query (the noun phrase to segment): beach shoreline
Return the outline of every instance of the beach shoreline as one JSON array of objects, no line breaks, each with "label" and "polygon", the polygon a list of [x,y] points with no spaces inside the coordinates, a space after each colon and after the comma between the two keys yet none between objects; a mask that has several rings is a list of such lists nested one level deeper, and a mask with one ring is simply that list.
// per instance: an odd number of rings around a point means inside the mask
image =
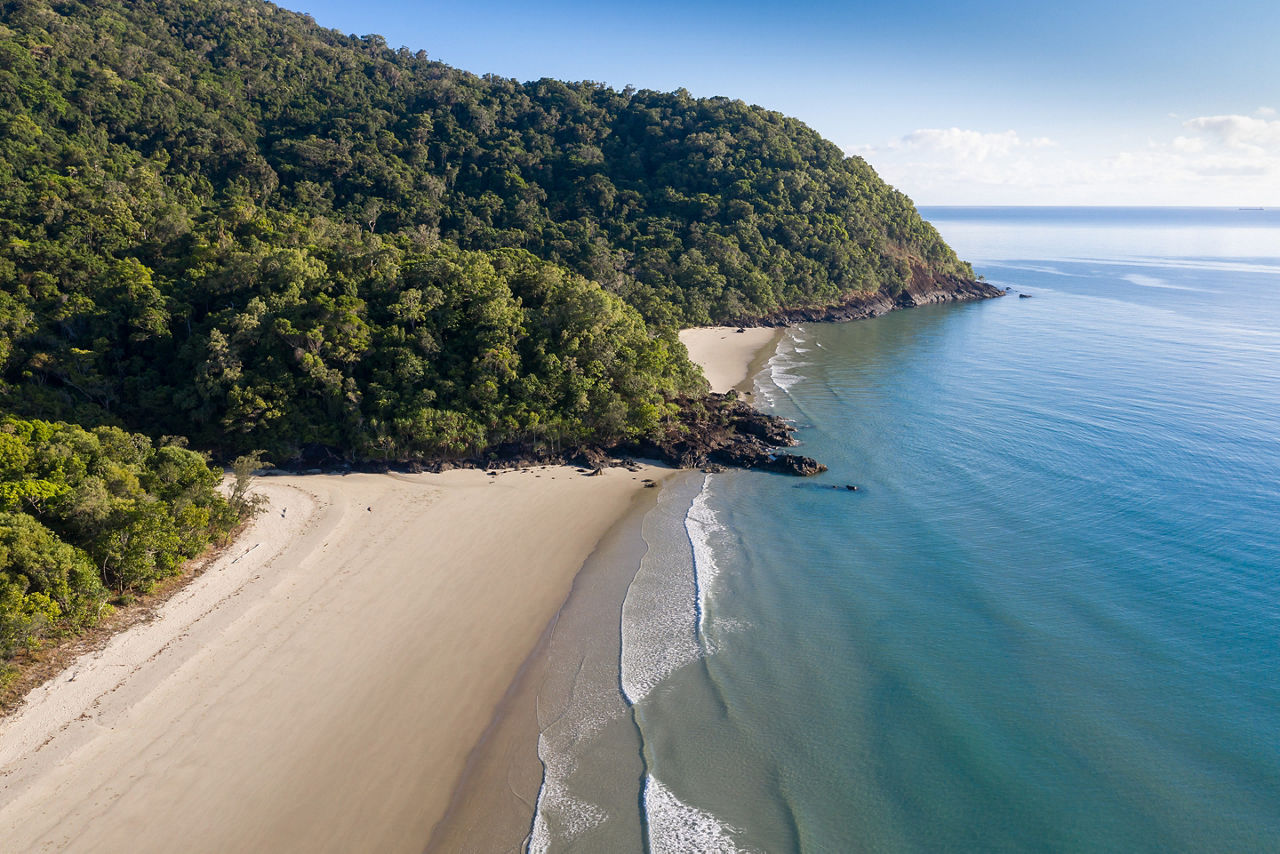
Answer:
[{"label": "beach shoreline", "polygon": [[673,472],[660,488],[637,495],[628,511],[606,532],[575,577],[570,592],[520,670],[480,741],[474,746],[447,812],[434,829],[426,854],[521,852],[528,843],[544,781],[542,729],[558,720],[573,690],[564,686],[560,666],[577,673],[583,665],[581,644],[588,641],[604,648],[617,640],[622,598],[646,551],[642,530],[645,519],[680,472]]},{"label": "beach shoreline", "polygon": [[[637,497],[631,509],[603,536],[575,578],[570,593],[521,668],[481,739],[475,745],[446,814],[434,829],[427,852],[520,852],[528,840],[543,782],[543,764],[538,754],[541,729],[551,720],[545,707],[560,708],[569,701],[560,675],[553,673],[553,657],[569,655],[575,668],[581,665],[582,644],[603,644],[605,638],[618,635],[623,598],[647,548],[641,532],[647,514],[657,506],[659,489]],[[764,368],[786,330],[782,328],[750,328],[741,334],[731,327],[685,329],[679,333],[693,360],[711,381],[713,391],[750,393],[755,376]]]},{"label": "beach shoreline", "polygon": [[29,694],[22,706],[0,724],[0,836],[19,850],[421,850],[446,809],[466,762],[597,542],[645,491],[645,478],[661,482],[671,470],[610,468],[596,478],[566,466],[492,475],[472,469],[436,475],[325,475],[262,477],[256,486],[271,505],[213,565],[159,609],[155,619],[122,633]]}]

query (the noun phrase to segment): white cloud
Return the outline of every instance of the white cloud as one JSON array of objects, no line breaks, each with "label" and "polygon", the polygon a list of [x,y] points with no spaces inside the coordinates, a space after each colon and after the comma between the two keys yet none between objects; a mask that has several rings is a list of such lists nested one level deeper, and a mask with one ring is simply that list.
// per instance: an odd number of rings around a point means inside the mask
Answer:
[{"label": "white cloud", "polygon": [[1019,149],[1047,147],[1053,145],[1053,141],[1043,136],[1024,141],[1014,129],[1002,132],[983,132],[952,127],[948,129],[919,129],[889,143],[889,148],[938,152],[948,154],[959,160],[984,161],[993,158],[1004,158]]},{"label": "white cloud", "polygon": [[1280,121],[1273,112],[1263,108],[1250,115],[1231,114],[1157,119],[1164,127],[1142,141],[1123,142],[1117,133],[1109,136],[1076,134],[1067,141],[1021,135],[1018,131],[988,132],[957,128],[924,128],[876,146],[864,145],[848,152],[863,155],[885,179],[923,204],[996,204],[1275,205],[1280,198]]},{"label": "white cloud", "polygon": [[1191,164],[1189,168],[1197,175],[1209,177],[1235,176],[1246,177],[1260,177],[1268,175],[1272,170],[1267,165],[1241,162],[1233,163],[1216,163],[1209,162],[1198,164]]},{"label": "white cloud", "polygon": [[1260,154],[1273,149],[1280,154],[1280,120],[1240,115],[1219,115],[1194,118],[1184,123],[1184,127],[1207,134],[1210,138],[1230,148]]}]

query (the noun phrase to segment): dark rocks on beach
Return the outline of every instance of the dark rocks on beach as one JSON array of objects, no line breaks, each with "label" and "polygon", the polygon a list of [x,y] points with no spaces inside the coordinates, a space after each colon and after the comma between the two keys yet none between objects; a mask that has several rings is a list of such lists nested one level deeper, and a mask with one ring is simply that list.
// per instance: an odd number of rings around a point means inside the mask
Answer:
[{"label": "dark rocks on beach", "polygon": [[795,446],[794,428],[781,418],[759,412],[733,395],[710,394],[704,399],[681,401],[681,414],[667,426],[664,435],[640,440],[623,449],[638,456],[655,458],[681,468],[709,469],[713,467],[749,468],[806,476],[825,471],[825,466],[807,457],[776,453],[777,448]]},{"label": "dark rocks on beach", "polygon": [[[660,435],[613,446],[581,446],[560,450],[510,443],[482,458],[388,461],[342,462],[342,470],[421,472],[439,473],[460,468],[482,469],[491,478],[497,478],[501,471],[519,471],[554,464],[574,465],[582,475],[600,475],[606,467],[622,467],[634,473],[642,471],[634,458],[655,459],[676,467],[716,472],[728,468],[747,468],[804,476],[825,472],[826,466],[805,456],[776,452],[779,448],[795,446],[794,427],[781,418],[757,411],[732,393],[676,401],[681,411],[668,422]],[[287,466],[293,470],[320,473],[328,469]],[[324,456],[313,450],[310,459]]]},{"label": "dark rocks on beach", "polygon": [[584,446],[577,449],[569,455],[568,459],[570,463],[583,469],[593,469],[612,464],[615,460],[609,449],[596,446]]}]

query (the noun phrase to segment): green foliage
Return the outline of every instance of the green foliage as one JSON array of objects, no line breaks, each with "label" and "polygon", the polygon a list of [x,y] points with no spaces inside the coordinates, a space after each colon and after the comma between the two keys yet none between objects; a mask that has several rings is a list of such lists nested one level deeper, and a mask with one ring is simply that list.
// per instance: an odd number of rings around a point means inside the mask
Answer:
[{"label": "green foliage", "polygon": [[241,518],[247,517],[262,511],[265,506],[264,496],[250,494],[250,490],[255,471],[268,465],[263,459],[260,450],[237,457],[231,465],[232,475],[231,487],[228,502],[232,510]]},{"label": "green foliage", "polygon": [[[857,291],[898,291],[914,273],[972,275],[901,193],[796,120],[739,101],[544,80],[525,83],[464,73],[373,37],[347,37],[258,0],[10,0],[0,5],[0,327],[0,404],[15,411],[182,435],[229,458],[257,447],[285,459],[308,444],[332,445],[353,458],[398,459],[478,453],[502,442],[551,443],[620,438],[653,428],[675,394],[695,394],[702,384],[673,335],[675,326],[760,316],[780,307],[831,303]],[[52,500],[33,485],[4,504]]]},{"label": "green foliage", "polygon": [[[707,387],[674,334],[677,325],[746,319],[786,307],[832,303],[857,292],[898,292],[913,276],[972,275],[901,193],[796,120],[739,101],[544,80],[526,83],[458,71],[373,37],[348,37],[258,0],[0,0],[0,410],[101,426],[10,418],[0,421],[0,658],[96,621],[109,594],[124,599],[145,591],[255,509],[248,482],[264,451],[284,460],[317,443],[358,459],[405,460],[490,453],[508,443],[537,448],[653,435],[669,419],[678,397],[698,396]],[[120,428],[180,436],[236,462],[230,501],[218,494],[221,476],[201,455]]]},{"label": "green foliage", "polygon": [[118,594],[145,592],[159,579],[176,571],[183,561],[202,552],[211,539],[227,532],[237,519],[217,490],[222,476],[199,455],[176,446],[157,446],[145,437],[107,426],[88,431],[74,425],[8,418],[0,422],[0,596],[0,660],[47,638],[86,628],[98,619],[110,591]]}]

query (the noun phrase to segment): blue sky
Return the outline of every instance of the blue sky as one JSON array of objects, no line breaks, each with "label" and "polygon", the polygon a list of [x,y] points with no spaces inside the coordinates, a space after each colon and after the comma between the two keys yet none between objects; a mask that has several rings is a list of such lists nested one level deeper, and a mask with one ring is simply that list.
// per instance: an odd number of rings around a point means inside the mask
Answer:
[{"label": "blue sky", "polygon": [[885,178],[923,204],[1151,204],[1280,205],[1280,1],[1229,0],[1220,4],[1081,0],[1073,2],[850,2],[676,2],[604,4],[576,0],[441,2],[434,0],[284,0],[285,7],[310,13],[320,24],[355,34],[379,33],[394,47],[404,45],[462,69],[525,80],[548,77],[668,90],[683,86],[697,96],[727,95],[796,116],[851,153],[862,154]]}]

